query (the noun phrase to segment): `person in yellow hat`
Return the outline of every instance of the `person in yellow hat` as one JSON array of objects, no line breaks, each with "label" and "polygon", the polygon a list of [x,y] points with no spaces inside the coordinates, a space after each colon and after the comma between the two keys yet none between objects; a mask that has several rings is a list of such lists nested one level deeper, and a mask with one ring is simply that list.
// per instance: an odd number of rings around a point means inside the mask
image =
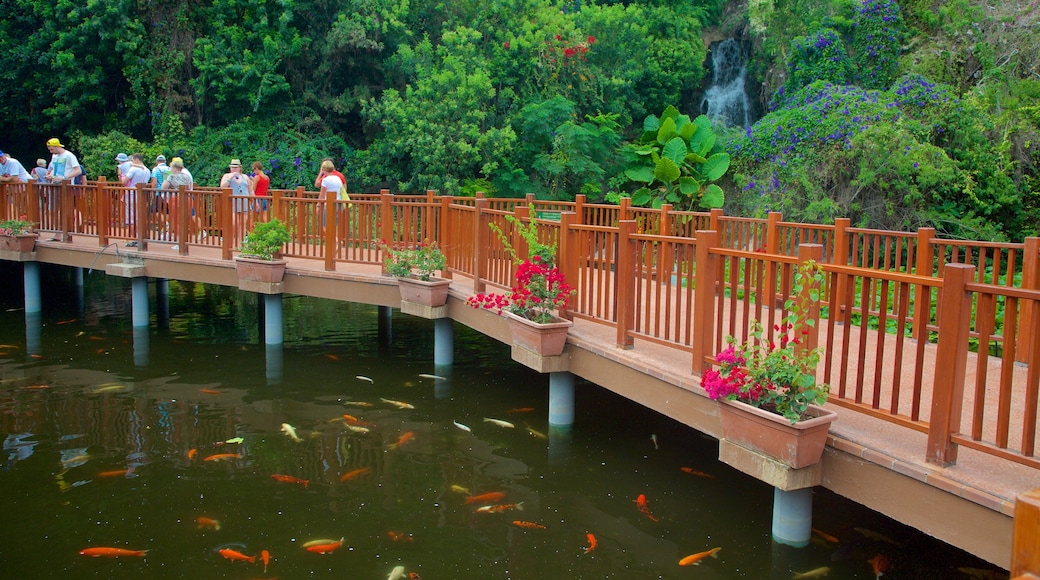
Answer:
[{"label": "person in yellow hat", "polygon": [[54,183],[68,182],[69,183],[77,183],[79,178],[84,175],[82,168],[75,155],[66,149],[58,138],[51,138],[46,143],[48,149],[52,155],[46,176],[48,180]]}]

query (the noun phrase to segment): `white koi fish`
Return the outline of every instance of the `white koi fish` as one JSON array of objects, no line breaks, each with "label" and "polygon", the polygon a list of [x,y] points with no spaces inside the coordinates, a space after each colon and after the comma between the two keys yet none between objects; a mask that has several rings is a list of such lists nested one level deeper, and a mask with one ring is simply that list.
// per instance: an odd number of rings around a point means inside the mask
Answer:
[{"label": "white koi fish", "polygon": [[399,580],[403,579],[407,577],[404,566],[399,565],[393,568],[389,574],[387,580]]},{"label": "white koi fish", "polygon": [[370,383],[374,384],[374,380],[371,378],[366,376],[360,375],[356,375],[356,379]]},{"label": "white koi fish", "polygon": [[287,423],[283,423],[281,426],[281,431],[287,435],[291,439],[295,442],[298,443],[302,442],[302,439],[298,436],[295,428],[291,425]]},{"label": "white koi fish", "polygon": [[453,421],[454,426],[458,427],[457,428],[466,432],[471,432],[471,428],[467,426],[456,421]]},{"label": "white koi fish", "polygon": [[497,419],[484,417],[483,422],[489,422],[500,427],[507,428],[514,428],[515,425],[509,422]]},{"label": "white koi fish", "polygon": [[426,374],[424,373],[417,375],[421,378],[423,378],[435,380],[446,380],[446,378],[444,377],[432,374]]},{"label": "white koi fish", "polygon": [[390,404],[400,409],[414,409],[415,407],[408,403],[400,401],[386,399],[384,398],[380,398],[381,401],[385,403]]},{"label": "white koi fish", "polygon": [[347,424],[345,427],[351,431],[357,433],[368,433],[371,431],[368,428],[361,426]]}]

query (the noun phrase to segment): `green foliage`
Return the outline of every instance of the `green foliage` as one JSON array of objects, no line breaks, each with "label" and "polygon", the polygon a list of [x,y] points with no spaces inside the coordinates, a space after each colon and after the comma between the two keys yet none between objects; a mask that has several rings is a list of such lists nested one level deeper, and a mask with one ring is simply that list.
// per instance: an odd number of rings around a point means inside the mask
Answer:
[{"label": "green foliage", "polygon": [[431,243],[424,243],[414,248],[400,247],[395,248],[386,244],[382,245],[385,269],[387,274],[394,277],[410,277],[414,274],[419,280],[430,281],[435,272],[447,269],[446,257],[435,242]]},{"label": "green foliage", "polygon": [[267,222],[257,223],[244,239],[240,249],[242,255],[270,261],[275,253],[281,250],[282,246],[292,240],[285,224],[276,217]]},{"label": "green foliage", "polygon": [[854,76],[852,63],[847,54],[842,40],[838,32],[831,28],[824,28],[808,36],[796,37],[791,44],[791,50],[787,62],[787,81],[784,90],[789,93],[818,80],[826,81],[835,84],[848,84]]},{"label": "green foliage", "polygon": [[721,207],[724,201],[724,193],[716,183],[729,170],[730,158],[722,149],[707,117],[702,115],[693,120],[670,105],[659,118],[651,114],[644,120],[642,136],[633,143],[622,146],[622,154],[627,163],[624,176],[639,186],[631,195],[633,204],[658,208],[667,202],[682,210]]},{"label": "green foliage", "polygon": [[551,267],[555,265],[556,259],[556,245],[543,243],[539,238],[537,223],[532,219],[525,224],[513,215],[506,215],[505,219],[516,232],[523,238],[527,248],[527,256],[523,258],[520,257],[511,243],[509,238],[496,223],[488,223],[489,227],[499,239],[503,247],[514,263],[519,264],[525,260],[535,259],[540,263]]},{"label": "green foliage", "polygon": [[851,48],[854,54],[855,69],[858,83],[862,87],[872,89],[885,89],[897,78],[899,65],[898,58],[905,34],[905,28],[899,4],[893,0],[862,0],[861,4],[856,8],[851,37]]}]

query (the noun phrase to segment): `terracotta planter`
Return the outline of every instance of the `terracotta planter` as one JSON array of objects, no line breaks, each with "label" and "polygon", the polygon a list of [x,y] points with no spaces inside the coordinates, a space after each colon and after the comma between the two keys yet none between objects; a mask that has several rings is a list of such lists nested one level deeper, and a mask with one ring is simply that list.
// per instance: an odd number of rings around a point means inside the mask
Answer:
[{"label": "terracotta planter", "polygon": [[284,260],[274,260],[268,261],[244,256],[240,256],[235,258],[237,272],[240,280],[273,283],[281,282],[283,278],[287,262]]},{"label": "terracotta planter", "polygon": [[513,344],[519,346],[542,356],[554,356],[562,354],[566,341],[568,330],[573,325],[572,321],[558,319],[550,323],[537,323],[507,311],[502,312],[509,321]]},{"label": "terracotta planter", "polygon": [[28,234],[6,235],[0,236],[0,250],[12,251],[24,253],[30,253],[34,250],[34,246],[39,234],[33,233]]},{"label": "terracotta planter", "polygon": [[784,417],[738,401],[719,399],[718,406],[723,438],[733,443],[768,456],[793,468],[802,468],[818,463],[821,459],[830,425],[837,417],[836,412],[813,405],[809,407],[810,418],[792,424]]},{"label": "terracotta planter", "polygon": [[398,282],[401,298],[404,301],[431,307],[438,307],[446,304],[451,280],[433,277],[428,282],[412,277],[398,277]]}]

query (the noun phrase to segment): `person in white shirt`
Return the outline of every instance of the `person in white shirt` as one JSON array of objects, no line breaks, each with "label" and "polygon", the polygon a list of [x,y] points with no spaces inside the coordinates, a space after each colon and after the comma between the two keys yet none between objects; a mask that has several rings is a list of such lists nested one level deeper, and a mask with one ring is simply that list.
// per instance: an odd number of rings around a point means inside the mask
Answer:
[{"label": "person in white shirt", "polygon": [[51,161],[48,167],[47,178],[49,181],[59,183],[64,182],[75,183],[77,179],[83,176],[83,170],[75,155],[66,149],[58,138],[52,138],[47,141],[47,147],[52,155]]},{"label": "person in white shirt", "polygon": [[[151,178],[151,172],[143,163],[143,155],[139,153],[134,153],[130,158],[131,163],[130,167],[122,177],[122,185],[127,188],[133,188],[127,190],[125,198],[126,202],[125,209],[126,224],[129,226],[131,235],[135,235],[134,230],[135,218],[139,201],[138,196],[137,186],[142,184],[147,185]],[[137,246],[137,241],[132,241],[125,244],[129,247],[133,247]]]},{"label": "person in white shirt", "polygon": [[30,177],[28,172],[17,159],[12,158],[6,153],[0,150],[0,181],[5,182],[26,183]]}]

